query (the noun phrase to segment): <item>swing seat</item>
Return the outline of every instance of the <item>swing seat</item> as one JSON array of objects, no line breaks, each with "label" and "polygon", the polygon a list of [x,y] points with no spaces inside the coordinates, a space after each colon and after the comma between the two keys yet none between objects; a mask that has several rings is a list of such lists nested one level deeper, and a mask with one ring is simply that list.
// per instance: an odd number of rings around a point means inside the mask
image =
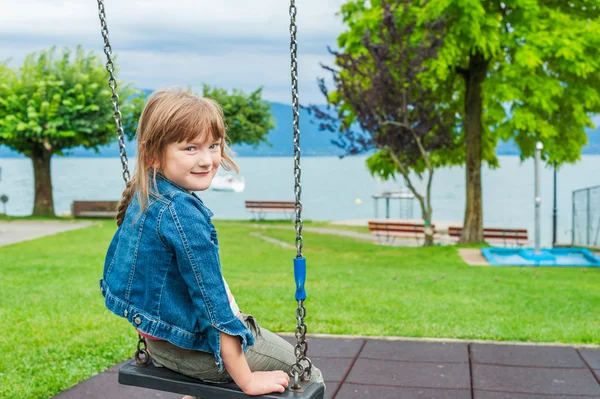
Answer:
[{"label": "swing seat", "polygon": [[[165,368],[156,367],[151,363],[146,366],[138,366],[134,360],[130,360],[120,367],[118,380],[120,384],[140,387],[210,399],[234,399],[249,398],[235,383],[222,384],[212,384],[188,377]],[[295,391],[289,388],[283,393],[275,393],[259,396],[261,398],[286,399],[323,399],[325,390],[324,384],[313,382],[303,382],[300,391]],[[292,380],[290,386],[294,385]]]}]

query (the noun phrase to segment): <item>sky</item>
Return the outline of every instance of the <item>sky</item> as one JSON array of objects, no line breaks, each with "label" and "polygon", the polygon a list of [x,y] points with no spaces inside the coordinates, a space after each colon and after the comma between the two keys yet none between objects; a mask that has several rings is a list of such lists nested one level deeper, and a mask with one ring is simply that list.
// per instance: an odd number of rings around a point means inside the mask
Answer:
[{"label": "sky", "polygon": [[[249,92],[263,85],[263,96],[266,100],[290,104],[289,2],[285,0],[160,0],[104,0],[113,54],[117,54],[118,79],[133,82],[137,88],[154,89],[165,87],[192,87],[199,91],[203,83],[228,89],[236,88]],[[19,66],[27,54],[56,45],[74,47],[78,44],[104,57],[97,3],[91,0],[0,0],[0,60],[9,60],[9,66]],[[317,85],[317,78],[330,76],[320,67],[321,62],[331,66],[333,59],[326,47],[335,48],[337,36],[345,30],[337,13],[345,0],[297,0],[299,81],[300,104],[325,103]]]}]

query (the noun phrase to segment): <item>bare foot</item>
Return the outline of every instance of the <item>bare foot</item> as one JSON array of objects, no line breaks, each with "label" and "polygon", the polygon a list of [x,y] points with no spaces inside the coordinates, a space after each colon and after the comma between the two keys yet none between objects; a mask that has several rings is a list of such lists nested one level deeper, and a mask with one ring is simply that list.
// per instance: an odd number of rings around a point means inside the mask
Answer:
[{"label": "bare foot", "polygon": [[189,396],[187,395],[182,398],[183,399],[196,399],[195,397]]}]

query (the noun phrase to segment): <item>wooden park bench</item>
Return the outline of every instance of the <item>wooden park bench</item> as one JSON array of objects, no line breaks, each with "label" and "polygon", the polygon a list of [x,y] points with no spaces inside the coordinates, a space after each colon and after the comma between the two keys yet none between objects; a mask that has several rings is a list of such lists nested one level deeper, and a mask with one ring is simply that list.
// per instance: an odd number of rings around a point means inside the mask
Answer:
[{"label": "wooden park bench", "polygon": [[75,218],[116,218],[118,201],[73,201],[72,206],[72,216]]},{"label": "wooden park bench", "polygon": [[[510,244],[514,244],[516,246],[523,246],[529,242],[527,229],[501,228],[484,228],[483,235],[484,233],[484,241],[492,243],[503,243],[505,247]],[[453,240],[459,241],[462,231],[462,227],[454,226],[449,226],[448,230],[448,234]]]},{"label": "wooden park bench", "polygon": [[[418,243],[420,239],[425,239],[425,227],[424,223],[399,222],[387,221],[368,221],[368,227],[372,234],[378,238],[385,238],[385,240],[389,242],[398,238],[415,238]],[[437,233],[435,231],[435,225],[430,225],[434,236],[435,237]]]},{"label": "wooden park bench", "polygon": [[245,201],[246,209],[250,212],[257,214],[258,219],[262,219],[265,213],[270,213],[272,212],[288,214],[294,215],[296,208],[294,201]]}]

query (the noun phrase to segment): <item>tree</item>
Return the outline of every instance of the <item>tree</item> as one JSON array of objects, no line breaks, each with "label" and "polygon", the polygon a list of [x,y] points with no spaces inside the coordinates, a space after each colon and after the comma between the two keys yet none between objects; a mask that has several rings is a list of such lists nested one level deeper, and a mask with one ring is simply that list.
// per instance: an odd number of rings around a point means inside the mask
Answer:
[{"label": "tree", "polygon": [[267,134],[276,126],[273,117],[270,112],[272,107],[268,102],[262,99],[262,87],[246,95],[243,91],[235,89],[230,94],[225,90],[204,85],[203,90],[203,96],[211,98],[219,103],[223,109],[227,128],[227,133],[232,143],[238,144],[243,143],[256,146],[263,142],[267,143]]},{"label": "tree", "polygon": [[[513,140],[520,148],[522,158],[533,156],[536,140],[544,143],[544,159],[549,163],[575,162],[579,159],[582,147],[587,141],[585,127],[592,127],[591,114],[600,111],[600,38],[597,34],[600,27],[600,9],[594,0],[469,0],[461,1],[435,0],[416,0],[411,2],[414,13],[419,15],[421,23],[414,33],[419,36],[426,27],[425,22],[444,17],[447,21],[444,44],[431,67],[431,79],[455,81],[456,76],[464,81],[461,87],[454,86],[454,109],[460,109],[461,117],[458,122],[464,136],[466,163],[466,206],[461,241],[466,243],[483,241],[483,228],[481,184],[481,166],[483,160],[496,167],[498,162],[494,150],[499,140]],[[380,18],[381,0],[353,0],[342,6],[342,16],[350,29],[339,37],[339,46],[359,52],[359,38],[367,31],[372,31]]]},{"label": "tree", "polygon": [[[107,83],[107,73],[99,56],[86,52],[79,46],[75,51],[65,48],[58,56],[55,48],[28,55],[19,69],[10,71],[6,62],[0,65],[0,143],[30,158],[33,164],[35,192],[33,216],[54,216],[50,162],[52,155],[64,156],[67,150],[80,146],[98,151],[100,147],[105,146],[116,139],[111,92]],[[127,85],[119,84],[119,94],[121,98],[121,110],[126,133],[129,138],[133,137],[143,100],[142,94]]]},{"label": "tree", "polygon": [[[321,89],[335,109],[337,115],[333,116],[316,106],[310,108],[321,121],[321,130],[338,131],[340,138],[336,143],[349,154],[356,154],[376,149],[380,150],[368,159],[367,164],[371,173],[387,179],[399,173],[419,202],[425,226],[430,226],[432,217],[431,188],[435,168],[459,161],[454,150],[457,146],[454,113],[447,105],[449,100],[439,98],[429,84],[422,79],[428,68],[427,63],[435,57],[442,44],[443,19],[427,23],[426,34],[414,41],[413,33],[417,21],[410,9],[410,0],[388,0],[381,3],[383,12],[379,29],[373,33],[366,31],[362,43],[362,50],[359,55],[352,52],[333,52],[339,71],[326,67],[333,75],[335,90],[330,95],[321,79]],[[423,195],[414,183],[413,172],[419,180],[426,180]],[[425,245],[433,245],[433,232],[427,228]],[[361,127],[361,131],[354,131],[351,126],[356,123]]]}]

